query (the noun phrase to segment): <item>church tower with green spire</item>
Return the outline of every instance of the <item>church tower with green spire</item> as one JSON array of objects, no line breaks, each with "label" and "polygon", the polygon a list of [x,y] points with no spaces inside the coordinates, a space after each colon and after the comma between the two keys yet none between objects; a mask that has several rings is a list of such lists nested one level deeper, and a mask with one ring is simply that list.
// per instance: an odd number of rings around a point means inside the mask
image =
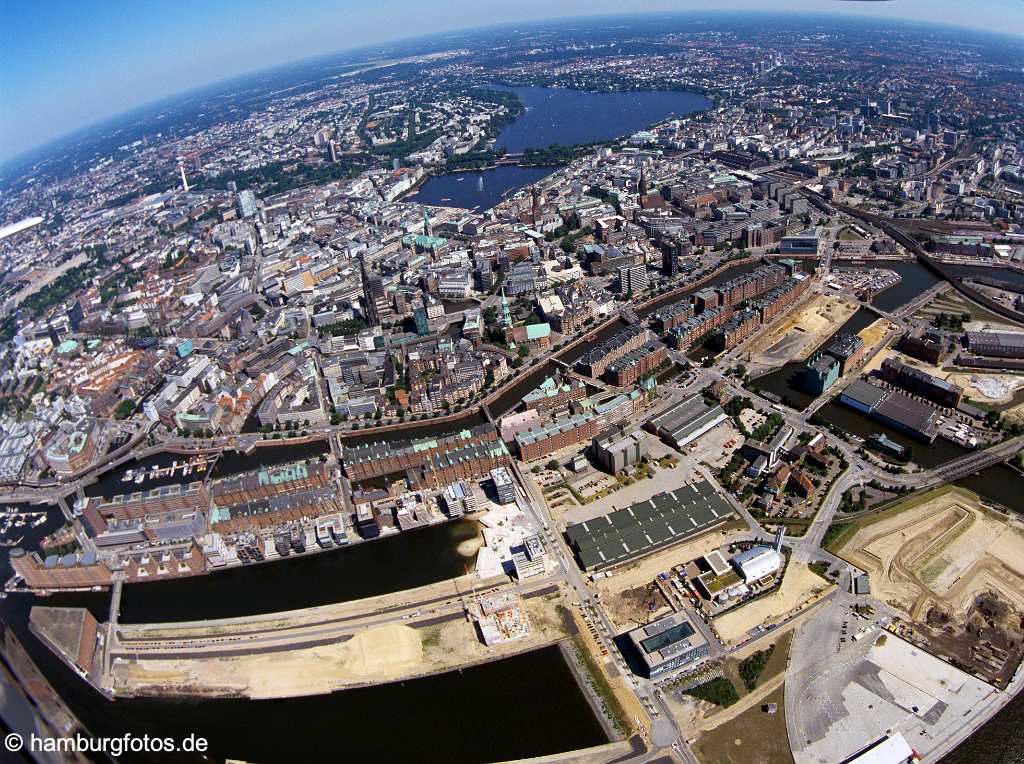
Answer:
[{"label": "church tower with green spire", "polygon": [[504,289],[501,290],[501,306],[502,310],[501,319],[501,325],[507,327],[511,327],[513,323],[507,298]]}]

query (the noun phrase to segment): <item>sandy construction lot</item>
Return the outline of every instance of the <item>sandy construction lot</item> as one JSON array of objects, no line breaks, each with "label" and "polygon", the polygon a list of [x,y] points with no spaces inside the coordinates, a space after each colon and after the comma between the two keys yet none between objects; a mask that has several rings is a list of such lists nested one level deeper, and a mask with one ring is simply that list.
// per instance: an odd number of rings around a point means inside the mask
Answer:
[{"label": "sandy construction lot", "polygon": [[966,614],[977,595],[994,588],[1016,608],[1024,610],[1024,529],[1017,520],[1005,520],[983,509],[976,495],[960,488],[946,487],[900,505],[859,528],[843,545],[839,554],[867,571],[871,577],[873,593],[907,614],[913,620],[918,620],[933,606],[937,605],[958,615]]},{"label": "sandy construction lot", "polygon": [[773,593],[729,611],[714,620],[714,624],[723,642],[732,643],[742,641],[750,630],[760,625],[769,625],[783,620],[786,616],[818,599],[834,587],[809,569],[804,563],[790,562],[780,587]]},{"label": "sandy construction lot", "polygon": [[966,396],[980,402],[1000,404],[1009,402],[1014,397],[1014,393],[1024,385],[1024,378],[1020,375],[981,373],[952,373],[947,376],[947,380],[964,388]]},{"label": "sandy construction lot", "polygon": [[870,355],[884,339],[887,332],[896,328],[894,324],[883,318],[879,318],[858,333],[864,343],[866,349],[866,355]]},{"label": "sandy construction lot", "polygon": [[[890,358],[923,371],[931,375],[962,387],[966,397],[978,402],[988,404],[1001,404],[1009,402],[1024,385],[1024,377],[1018,374],[991,373],[981,370],[971,372],[953,371],[935,366],[905,355],[891,348],[887,348],[876,355],[861,371],[865,374],[878,369],[885,358]],[[860,333],[868,344],[865,335],[875,324]],[[1024,410],[1024,404],[1016,408]]]},{"label": "sandy construction lot", "polygon": [[306,649],[224,658],[210,658],[191,660],[145,660],[116,671],[124,683],[136,690],[157,689],[171,684],[180,694],[209,694],[219,691],[233,691],[254,698],[278,697],[329,692],[347,685],[398,678],[414,671],[421,662],[423,651],[421,637],[417,630],[405,625],[390,624],[361,631],[346,641]]},{"label": "sandy construction lot", "polygon": [[337,642],[313,647],[227,657],[188,656],[175,659],[150,659],[142,657],[137,662],[118,661],[114,669],[114,687],[117,694],[186,695],[202,696],[239,695],[254,698],[290,697],[326,693],[350,687],[399,680],[448,670],[547,645],[567,636],[557,606],[563,598],[556,593],[522,601],[532,631],[528,637],[488,648],[480,641],[474,624],[461,617],[438,624],[416,628],[404,624],[392,623],[360,630],[351,635],[340,635]]},{"label": "sandy construction lot", "polygon": [[817,347],[857,311],[859,305],[838,295],[812,294],[810,298],[800,304],[799,309],[789,314],[776,325],[757,339],[750,348],[752,362],[776,367],[790,361],[805,361]]}]

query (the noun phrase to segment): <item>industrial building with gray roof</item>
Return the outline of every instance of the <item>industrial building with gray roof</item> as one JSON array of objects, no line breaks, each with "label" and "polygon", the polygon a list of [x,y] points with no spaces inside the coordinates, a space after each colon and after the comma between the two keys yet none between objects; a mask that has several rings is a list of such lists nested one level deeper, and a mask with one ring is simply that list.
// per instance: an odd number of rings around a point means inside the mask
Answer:
[{"label": "industrial building with gray roof", "polygon": [[724,521],[732,514],[732,509],[708,481],[703,480],[665,493],[661,493],[643,501],[592,520],[571,525],[566,528],[565,535],[582,569],[595,570],[623,563],[701,533]]},{"label": "industrial building with gray roof", "polygon": [[724,421],[727,417],[722,407],[716,404],[709,405],[699,393],[684,399],[650,420],[646,427],[667,442],[677,448],[682,447]]}]

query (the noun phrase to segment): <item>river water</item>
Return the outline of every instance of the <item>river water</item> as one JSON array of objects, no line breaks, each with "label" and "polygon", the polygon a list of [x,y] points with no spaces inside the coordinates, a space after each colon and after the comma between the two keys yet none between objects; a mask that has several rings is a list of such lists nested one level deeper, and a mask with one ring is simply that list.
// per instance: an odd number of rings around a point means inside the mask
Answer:
[{"label": "river water", "polygon": [[557,168],[549,167],[521,167],[514,165],[502,165],[491,169],[443,174],[430,177],[414,192],[402,200],[429,205],[455,207],[477,210],[488,210],[519,189],[532,184],[552,173]]},{"label": "river water", "polygon": [[[315,760],[339,749],[358,759],[468,762],[534,756],[598,744],[606,739],[557,649],[551,648],[465,670],[396,684],[311,697],[270,701],[210,700],[194,701],[120,700],[110,705],[61,663],[26,628],[32,604],[87,606],[101,621],[107,618],[108,592],[31,597],[13,594],[0,602],[0,613],[65,701],[95,735],[145,734],[180,737],[194,731],[209,737],[212,754],[268,762]],[[127,586],[122,607],[124,621],[178,620],[276,611],[381,594],[462,574],[467,564],[457,545],[478,533],[468,519],[346,549],[192,579]],[[1024,699],[1018,698],[945,760],[957,764],[986,760],[1018,761],[1024,726]],[[1020,509],[1024,477],[1007,466],[998,466],[957,482],[1007,507]],[[964,450],[939,440],[931,449],[914,442],[915,460],[931,467],[961,454]],[[885,429],[832,403],[827,413],[838,425],[855,432]],[[305,447],[284,444],[251,456],[248,465],[294,459]],[[553,369],[549,364],[520,381],[503,396],[502,405],[517,399]],[[27,532],[23,545],[30,549],[64,521],[53,506],[47,524]],[[905,271],[919,285],[928,283],[919,265]],[[9,576],[8,549],[0,546],[0,568]],[[237,455],[237,463],[224,462],[229,472],[248,462],[246,455]],[[105,485],[125,486],[108,474]],[[424,422],[423,428],[455,429]],[[889,432],[890,437],[901,442],[901,433]]]},{"label": "river water", "polygon": [[[89,497],[110,496],[148,490],[158,487],[203,479],[207,473],[193,470],[189,476],[184,476],[179,468],[174,474],[160,477],[148,477],[151,467],[168,468],[176,461],[180,464],[191,457],[187,454],[160,452],[144,459],[132,460],[99,475],[97,481],[85,487],[84,493]],[[230,450],[222,452],[212,472],[213,478],[228,476],[260,467],[313,458],[328,453],[329,444],[327,439],[298,443],[282,439],[279,445],[270,445],[256,448],[245,454]],[[148,475],[142,482],[126,481],[122,478],[130,468],[135,474],[141,469]]]},{"label": "river water", "polygon": [[[208,739],[212,759],[231,757],[270,764],[337,759],[340,750],[352,761],[476,762],[537,756],[602,744],[608,740],[557,646],[471,668],[408,681],[317,696],[258,701],[229,699],[207,700],[127,699],[107,701],[56,658],[26,627],[32,605],[87,607],[100,621],[108,618],[109,592],[56,594],[46,598],[12,594],[0,601],[0,618],[9,625],[34,661],[70,708],[95,736],[148,735],[181,739],[193,733]],[[451,543],[476,535],[470,520],[313,557],[258,566],[240,572],[247,577],[244,587],[227,572],[176,582],[185,586],[158,591],[159,583],[126,586],[123,613],[134,616],[199,617],[304,606],[330,600],[328,595],[369,596],[372,592],[418,585],[423,568],[434,574],[460,575],[465,568]],[[22,546],[30,549],[64,522],[57,507],[50,507],[49,522],[27,532]],[[126,755],[125,761],[209,762],[207,757],[177,755],[172,759]],[[9,576],[8,548],[0,546],[0,570]],[[424,536],[433,531],[444,535],[440,541]]]},{"label": "river water", "polygon": [[129,585],[124,588],[120,621],[127,623],[195,620],[243,616],[309,607],[370,597],[422,586],[463,575],[472,570],[477,544],[470,543],[471,554],[460,554],[459,545],[479,538],[476,521],[462,519],[346,547],[257,565],[238,567],[208,575]]},{"label": "river water", "polygon": [[[760,390],[775,394],[788,405],[802,411],[817,397],[804,391],[803,384],[805,362],[789,362],[777,370],[756,378],[750,385]],[[874,322],[877,318],[876,314],[865,308],[860,308],[832,335],[822,343],[822,347],[827,346],[835,336],[846,333],[856,334]]]}]

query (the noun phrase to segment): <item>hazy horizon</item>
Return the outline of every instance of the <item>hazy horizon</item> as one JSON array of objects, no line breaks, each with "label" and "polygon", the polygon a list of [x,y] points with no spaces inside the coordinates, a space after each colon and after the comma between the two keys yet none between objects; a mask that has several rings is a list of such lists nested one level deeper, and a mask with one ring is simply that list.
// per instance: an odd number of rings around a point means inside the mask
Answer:
[{"label": "hazy horizon", "polygon": [[[231,17],[218,29],[216,20],[226,9],[201,7],[211,41],[229,31],[251,43],[252,38],[233,22],[264,20],[263,32],[274,26],[279,37],[262,41],[263,49],[281,44],[281,35],[298,35],[294,20],[301,20],[303,39],[309,43],[303,50],[272,57],[260,57],[255,45],[242,57],[225,45],[206,44],[204,57],[192,55],[197,47],[181,44],[197,31],[195,25],[185,30],[151,24],[164,9],[151,10],[148,26],[142,12],[112,29],[106,25],[90,37],[87,24],[65,40],[60,31],[76,21],[60,11],[62,1],[12,14],[0,55],[0,104],[9,116],[0,129],[0,163],[7,164],[53,143],[144,108],[209,87],[321,57],[428,39],[433,36],[503,28],[519,23],[542,24],[620,16],[671,15],[724,15],[743,11],[783,17],[831,15],[885,23],[912,22],[1013,36],[1024,34],[1024,12],[1020,0],[983,0],[967,15],[974,24],[959,23],[964,9],[950,0],[891,2],[841,2],[837,0],[804,0],[777,11],[743,0],[732,0],[713,11],[700,10],[688,2],[684,7],[665,8],[659,1],[635,12],[605,12],[607,2],[544,4],[546,15],[530,15],[530,10],[541,5],[531,0],[516,7],[524,13],[514,17],[489,16],[488,23],[474,23],[474,13],[448,13],[459,18],[458,25],[436,25],[439,14],[415,26],[417,32],[402,31],[412,22],[404,12],[405,26],[386,23],[397,10],[369,18],[369,6],[361,0],[351,5],[364,10],[358,21],[349,20],[353,32],[362,25],[387,31],[378,38],[360,37],[357,44],[327,44],[337,38],[321,27],[310,38],[308,18],[299,13],[289,15],[294,24],[281,28],[272,22],[273,14],[250,13],[246,18]],[[128,66],[136,57],[160,58],[177,62],[171,73],[150,67]],[[240,3],[235,0],[227,6],[252,12],[269,3],[265,0]],[[321,7],[322,0],[299,0],[299,4],[337,16],[337,9]],[[978,5],[989,6],[993,14],[980,25]],[[62,16],[55,24],[39,23],[38,15]],[[951,9],[936,23],[936,5]],[[402,0],[391,7],[420,6],[424,4]],[[73,65],[92,51],[88,67]],[[591,12],[580,14],[561,12],[585,6]],[[453,0],[446,7],[464,7],[464,0]],[[1012,18],[993,21],[1005,9]],[[195,5],[195,0],[187,0],[176,7]],[[193,18],[181,12],[179,22]],[[927,16],[918,15],[927,5]],[[32,29],[19,32],[19,25]],[[105,56],[95,52],[103,47]]]}]

